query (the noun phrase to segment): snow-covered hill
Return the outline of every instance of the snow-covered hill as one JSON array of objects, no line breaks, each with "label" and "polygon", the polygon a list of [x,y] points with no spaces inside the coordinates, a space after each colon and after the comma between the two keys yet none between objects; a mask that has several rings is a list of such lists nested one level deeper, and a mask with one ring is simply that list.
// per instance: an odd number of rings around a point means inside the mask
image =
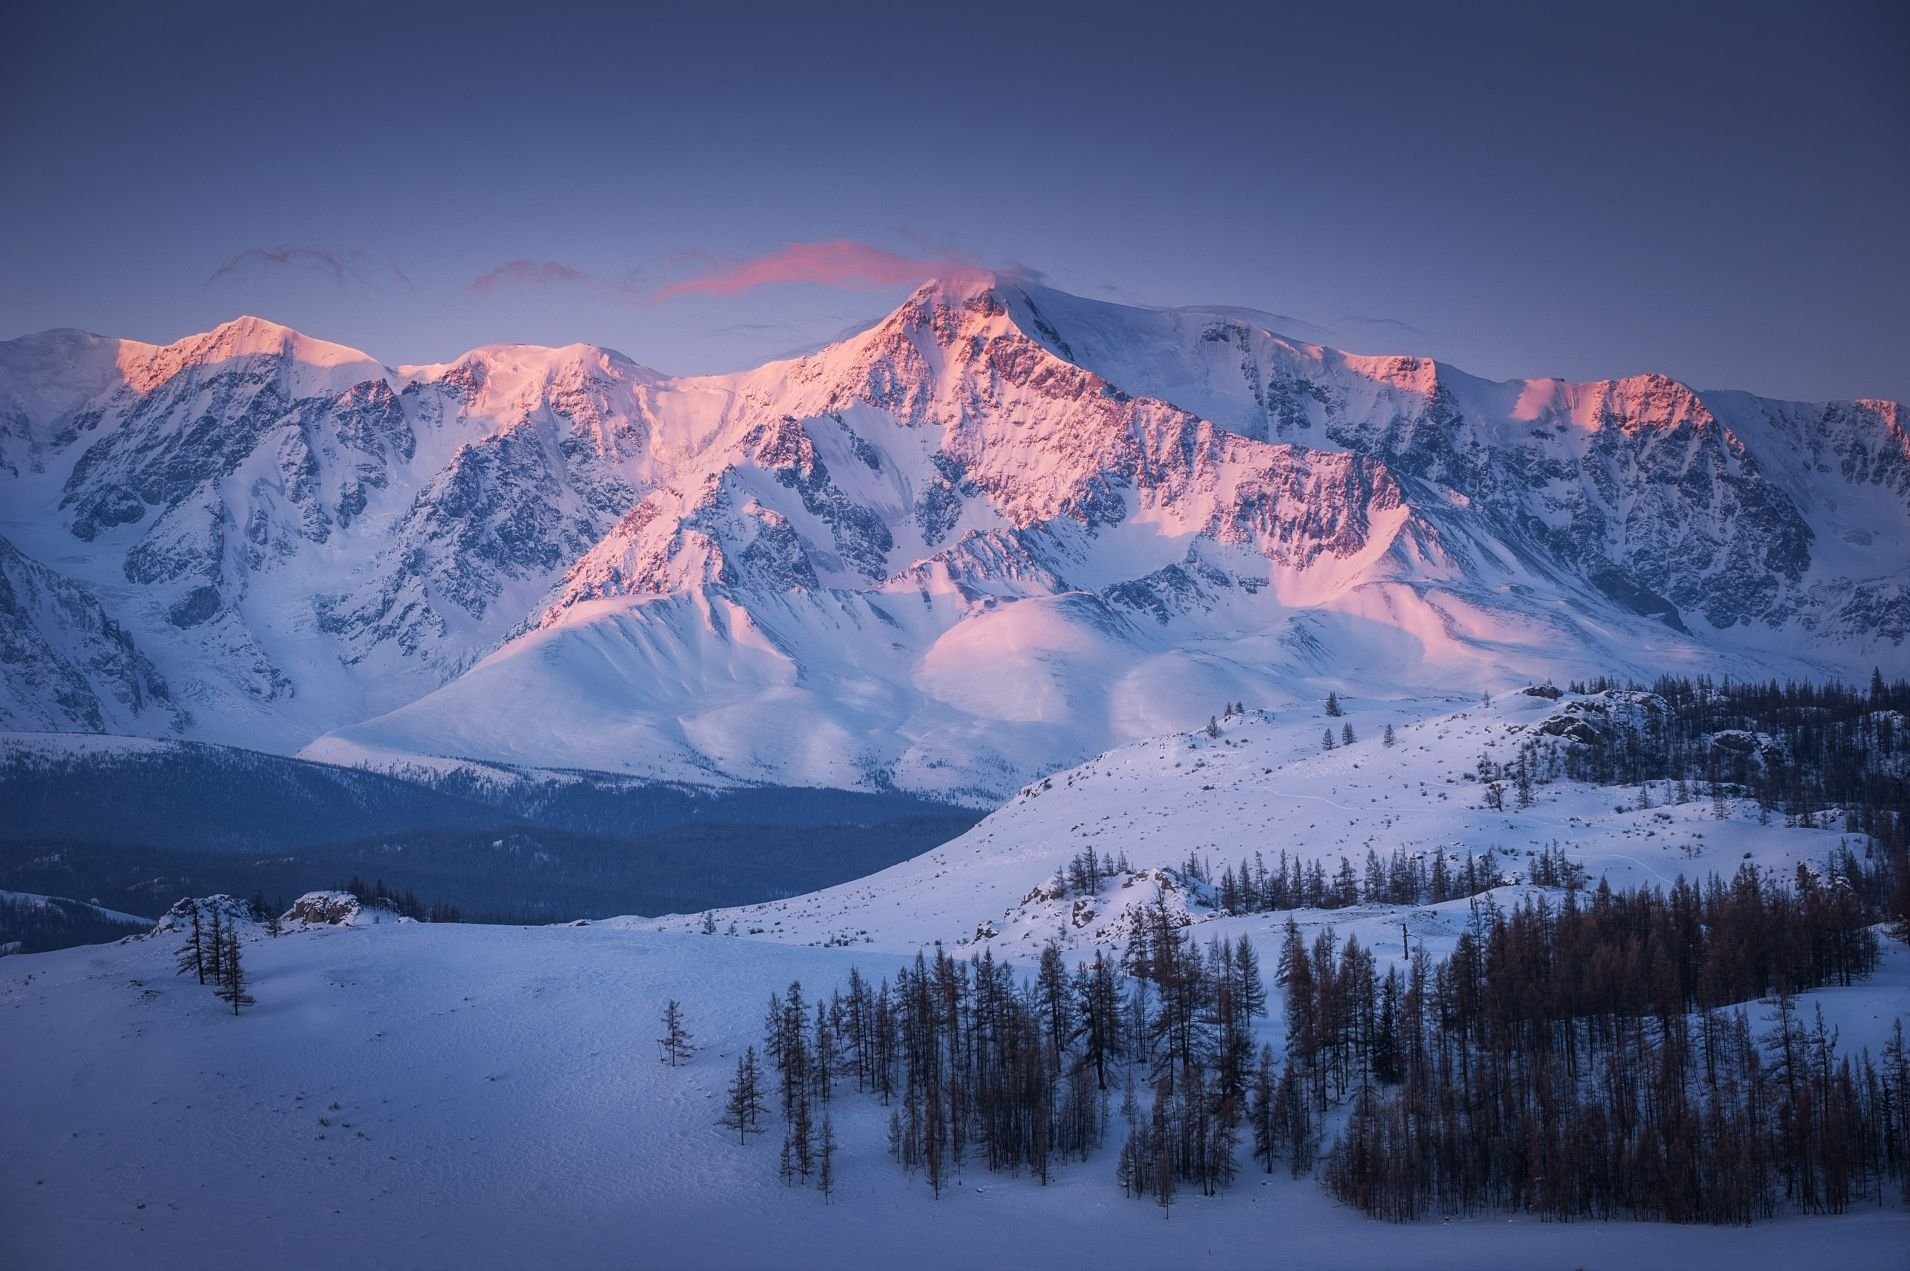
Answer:
[{"label": "snow-covered hill", "polygon": [[[1193,852],[1235,865],[1243,851],[1361,865],[1365,851],[1493,850],[1509,878],[1527,874],[1533,852],[1557,842],[1570,859],[1621,886],[1756,864],[1782,873],[1838,847],[1836,832],[1760,825],[1746,806],[1717,821],[1711,801],[1639,809],[1634,791],[1545,783],[1529,808],[1490,813],[1464,770],[1540,736],[1542,746],[1575,744],[1550,722],[1616,718],[1651,705],[1623,694],[1579,699],[1513,693],[1492,703],[1348,701],[1342,718],[1302,710],[1222,718],[1217,735],[1178,734],[1127,747],[1033,785],[965,838],[859,883],[774,904],[684,919],[516,928],[369,921],[333,896],[300,900],[312,921],[275,940],[241,923],[255,1006],[237,1019],[205,988],[172,973],[177,934],[0,961],[0,1114],[11,1148],[0,1156],[0,1247],[22,1266],[161,1268],[335,1260],[342,1245],[366,1266],[420,1268],[623,1261],[646,1266],[888,1267],[969,1268],[1005,1249],[1024,1262],[1262,1267],[1275,1249],[1282,1267],[1751,1267],[1900,1266],[1910,1219],[1897,1201],[1737,1228],[1610,1221],[1557,1223],[1497,1212],[1403,1225],[1369,1221],[1331,1200],[1316,1180],[1250,1169],[1216,1198],[1187,1194],[1165,1222],[1157,1206],[1121,1198],[1111,1144],[1059,1168],[1050,1184],[988,1172],[976,1156],[939,1199],[886,1155],[888,1109],[844,1083],[829,1108],[840,1146],[834,1200],[777,1181],[774,1143],[739,1143],[715,1124],[738,1054],[762,1041],[763,999],[799,980],[812,997],[845,984],[851,968],[879,977],[938,941],[964,956],[988,949],[1023,970],[1051,936],[1078,962],[1116,938],[1120,914],[1163,893],[1206,936],[1247,937],[1271,977],[1286,913],[1221,913],[1209,891],[1172,872]],[[1294,912],[1306,930],[1356,934],[1384,967],[1403,967],[1401,935],[1440,958],[1467,924],[1469,902],[1458,901]],[[1800,1009],[1837,1030],[1844,1052],[1879,1048],[1910,1005],[1910,951],[1890,940],[1874,979],[1801,995]],[[1087,845],[1130,866],[1087,901],[1038,894]],[[657,1062],[658,1014],[677,998],[699,1049],[682,1068]],[[1259,1037],[1281,1046],[1285,1025],[1277,991]],[[1329,724],[1356,737],[1326,753],[1319,738]],[[1530,884],[1507,881],[1493,898],[1510,906]],[[232,1222],[234,1195],[257,1217]]]},{"label": "snow-covered hill", "polygon": [[[1787,879],[1799,863],[1819,869],[1847,840],[1840,830],[1787,828],[1761,817],[1749,800],[1731,800],[1721,821],[1714,802],[1661,781],[1641,790],[1561,780],[1536,782],[1531,807],[1491,809],[1476,773],[1480,758],[1511,766],[1528,743],[1545,752],[1574,745],[1559,725],[1652,708],[1650,695],[1510,692],[1490,704],[1344,699],[1342,717],[1326,717],[1319,703],[1270,715],[1256,710],[1219,720],[1217,737],[1200,730],[1147,739],[1033,783],[959,839],[875,875],[809,895],[714,913],[718,928],[763,939],[906,952],[931,943],[1025,959],[1051,940],[1073,950],[1124,950],[1134,910],[1164,898],[1177,913],[1231,939],[1243,930],[1267,937],[1266,916],[1228,912],[1215,885],[1224,870],[1318,862],[1330,880],[1344,859],[1363,880],[1370,851],[1384,863],[1397,851],[1429,863],[1438,852],[1456,869],[1467,855],[1495,854],[1495,878],[1514,890],[1530,883],[1540,854],[1564,849],[1595,885],[1602,877],[1615,888],[1669,887],[1677,877],[1730,876],[1746,861]],[[1358,930],[1363,945],[1404,955],[1406,938],[1445,944],[1465,928],[1470,904],[1460,899],[1422,906],[1366,905],[1313,913],[1308,921]],[[1124,864],[1090,891],[1064,885],[1070,861],[1091,848],[1105,865]],[[646,929],[700,931],[702,914],[635,922]],[[1212,878],[1190,881],[1185,869],[1196,856]],[[1323,732],[1339,740],[1350,725],[1356,740],[1323,750]]]},{"label": "snow-covered hill", "polygon": [[1281,338],[1262,319],[1233,310],[1139,311],[985,275],[929,284],[876,326],[815,354],[730,375],[670,379],[600,348],[485,347],[444,365],[396,368],[253,318],[162,348],[54,331],[0,348],[0,529],[82,628],[113,621],[125,644],[55,661],[15,600],[0,607],[31,655],[7,673],[0,725],[187,735],[388,768],[443,757],[698,783],[903,788],[988,806],[1035,776],[1197,721],[1220,699],[1279,709],[1336,686],[1404,698],[1602,671],[1814,675],[1910,671],[1910,443],[1899,403],[1805,405],[1695,390],[1657,375],[1581,385],[1545,380],[1490,383],[1425,359],[1358,356]]}]

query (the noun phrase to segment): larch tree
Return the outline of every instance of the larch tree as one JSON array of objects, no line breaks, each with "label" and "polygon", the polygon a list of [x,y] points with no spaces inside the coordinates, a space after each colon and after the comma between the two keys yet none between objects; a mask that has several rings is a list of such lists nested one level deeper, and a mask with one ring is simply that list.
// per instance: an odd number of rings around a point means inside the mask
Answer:
[{"label": "larch tree", "polygon": [[657,1039],[660,1050],[660,1061],[675,1067],[686,1060],[692,1052],[692,1036],[684,1026],[680,1002],[676,999],[670,999],[666,1004],[661,1019],[666,1033]]},{"label": "larch tree", "polygon": [[192,901],[191,922],[188,936],[176,953],[177,974],[195,973],[200,984],[206,984],[210,960],[207,955],[206,938],[198,904],[196,900]]},{"label": "larch tree", "polygon": [[825,1199],[825,1203],[830,1203],[835,1185],[835,1175],[833,1163],[837,1142],[833,1129],[832,1119],[826,1112],[822,1124],[819,1146],[818,1173],[818,1187]]},{"label": "larch tree", "polygon": [[217,997],[231,1005],[234,1015],[240,1014],[241,1007],[255,1004],[255,1000],[247,990],[248,981],[243,969],[239,937],[235,926],[228,924],[225,928]]},{"label": "larch tree", "polygon": [[760,1120],[766,1109],[762,1088],[762,1073],[754,1047],[750,1046],[738,1060],[735,1075],[729,1085],[721,1125],[739,1133],[739,1143],[747,1143],[748,1134],[764,1132]]}]

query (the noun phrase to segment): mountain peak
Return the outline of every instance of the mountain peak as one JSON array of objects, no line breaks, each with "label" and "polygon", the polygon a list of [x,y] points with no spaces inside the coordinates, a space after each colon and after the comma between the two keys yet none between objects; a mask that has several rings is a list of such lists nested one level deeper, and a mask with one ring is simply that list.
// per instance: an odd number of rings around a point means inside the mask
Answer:
[{"label": "mountain peak", "polygon": [[308,336],[292,328],[254,315],[241,315],[210,330],[161,347],[126,344],[120,361],[128,383],[138,392],[147,392],[191,367],[216,371],[225,364],[264,358],[282,363],[291,380],[289,387],[295,396],[341,391],[355,384],[387,376],[387,368],[360,350]]},{"label": "mountain peak", "polygon": [[977,298],[995,289],[1002,279],[995,271],[979,268],[957,267],[926,281],[911,295],[911,301],[938,300],[945,302],[960,303]]}]

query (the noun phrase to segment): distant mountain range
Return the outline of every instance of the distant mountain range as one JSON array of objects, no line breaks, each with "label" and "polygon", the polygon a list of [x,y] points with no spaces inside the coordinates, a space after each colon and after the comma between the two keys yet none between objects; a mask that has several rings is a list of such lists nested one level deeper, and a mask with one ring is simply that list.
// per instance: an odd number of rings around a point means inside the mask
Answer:
[{"label": "distant mountain range", "polygon": [[873,328],[811,355],[731,375],[671,378],[600,347],[487,346],[444,365],[396,367],[253,317],[162,347],[59,330],[0,344],[0,729],[197,739],[415,775],[482,765],[594,771],[688,786],[785,785],[909,791],[981,805],[1119,743],[1201,723],[1225,701],[1272,708],[1334,688],[1367,696],[1478,688],[1600,672],[1862,677],[1910,672],[1910,439],[1900,402],[1801,404],[1691,388],[1657,374],[1593,383],[1481,380],[1424,358],[1359,356],[1284,338],[1238,309],[1143,310],[1087,300],[1006,276],[929,283]]}]

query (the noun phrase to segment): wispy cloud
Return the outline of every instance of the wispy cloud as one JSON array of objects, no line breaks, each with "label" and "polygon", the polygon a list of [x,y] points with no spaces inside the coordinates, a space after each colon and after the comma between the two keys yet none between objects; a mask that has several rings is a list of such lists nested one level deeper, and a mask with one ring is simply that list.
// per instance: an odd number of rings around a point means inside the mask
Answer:
[{"label": "wispy cloud", "polygon": [[498,266],[473,280],[466,289],[473,295],[485,295],[504,285],[532,287],[575,286],[592,286],[596,281],[589,274],[560,262],[548,260],[515,259]]},{"label": "wispy cloud", "polygon": [[1424,334],[1420,329],[1402,320],[1384,316],[1371,316],[1355,314],[1345,314],[1340,317],[1340,322],[1388,328],[1414,335]]},{"label": "wispy cloud", "polygon": [[793,243],[763,255],[741,259],[722,259],[698,252],[682,258],[701,264],[702,272],[664,284],[649,292],[647,298],[658,303],[686,295],[736,296],[772,284],[801,283],[865,291],[920,282],[932,277],[976,269],[974,261],[945,255],[910,255],[851,240],[831,240],[821,242]]},{"label": "wispy cloud", "polygon": [[[245,250],[225,261],[207,277],[206,286],[238,281],[267,272],[290,269],[314,271],[340,286],[353,283],[372,287],[375,270],[362,252],[355,250],[339,250],[315,246],[286,245]],[[394,265],[389,270],[395,278],[409,286],[411,281]]]}]

